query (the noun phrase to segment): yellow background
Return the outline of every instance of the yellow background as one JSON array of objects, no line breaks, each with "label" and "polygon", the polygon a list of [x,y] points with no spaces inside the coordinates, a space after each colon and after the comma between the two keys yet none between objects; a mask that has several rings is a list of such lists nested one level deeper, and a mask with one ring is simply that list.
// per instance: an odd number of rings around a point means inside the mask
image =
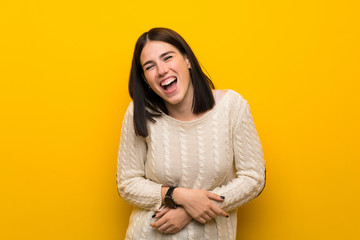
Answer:
[{"label": "yellow background", "polygon": [[359,194],[360,136],[359,121],[360,39],[359,0],[318,0],[288,1],[284,0],[196,1],[189,0],[177,1],[89,1],[1,0],[0,5],[0,160],[0,239],[123,239],[131,209],[117,194],[115,177],[117,150],[119,142],[122,117],[130,100],[127,90],[127,85],[133,48],[138,36],[152,27],[161,26],[175,29],[186,39],[218,88],[235,89],[249,101],[263,147],[267,166],[267,186],[259,198],[239,209],[238,239],[359,239]]}]

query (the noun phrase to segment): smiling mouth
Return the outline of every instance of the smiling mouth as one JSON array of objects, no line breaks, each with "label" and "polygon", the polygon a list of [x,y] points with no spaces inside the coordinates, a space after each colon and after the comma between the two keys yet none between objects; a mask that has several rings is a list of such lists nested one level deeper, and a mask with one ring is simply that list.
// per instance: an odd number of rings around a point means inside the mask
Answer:
[{"label": "smiling mouth", "polygon": [[171,78],[164,81],[160,84],[164,91],[170,90],[171,88],[175,86],[177,82],[177,78],[175,77],[173,78]]}]

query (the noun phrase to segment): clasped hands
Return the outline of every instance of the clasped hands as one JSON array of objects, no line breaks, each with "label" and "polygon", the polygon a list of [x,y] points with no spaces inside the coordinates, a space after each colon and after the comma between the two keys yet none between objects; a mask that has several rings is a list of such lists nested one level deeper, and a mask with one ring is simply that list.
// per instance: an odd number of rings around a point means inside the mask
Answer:
[{"label": "clasped hands", "polygon": [[[224,201],[224,197],[218,195],[201,189],[197,189],[175,188],[173,195],[175,202],[179,205],[176,209],[172,209],[168,207],[163,208],[160,212],[156,213],[153,217],[158,220],[151,224],[150,226],[165,234],[172,234],[178,232],[183,228],[193,219],[203,224],[213,219],[218,215],[221,215],[228,218],[228,214],[215,204],[212,200],[220,202]],[[162,193],[167,191],[163,186]]]}]

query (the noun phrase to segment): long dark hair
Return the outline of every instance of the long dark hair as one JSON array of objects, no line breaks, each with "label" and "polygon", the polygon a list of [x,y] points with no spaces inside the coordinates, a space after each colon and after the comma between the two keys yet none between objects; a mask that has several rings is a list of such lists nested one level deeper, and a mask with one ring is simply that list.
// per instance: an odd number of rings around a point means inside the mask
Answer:
[{"label": "long dark hair", "polygon": [[144,47],[148,41],[161,41],[172,45],[178,49],[180,53],[187,57],[191,64],[190,76],[194,91],[192,106],[193,113],[202,113],[212,108],[215,103],[211,89],[214,89],[214,85],[210,79],[202,70],[199,63],[190,47],[180,35],[171,29],[163,28],[154,28],[144,33],[138,38],[136,43],[132,61],[129,83],[129,92],[134,104],[134,129],[136,134],[147,138],[148,134],[147,121],[156,122],[155,118],[161,116],[162,112],[168,115],[168,111],[162,98],[158,96],[155,92],[150,89],[145,80],[143,69],[140,62],[140,56]]}]

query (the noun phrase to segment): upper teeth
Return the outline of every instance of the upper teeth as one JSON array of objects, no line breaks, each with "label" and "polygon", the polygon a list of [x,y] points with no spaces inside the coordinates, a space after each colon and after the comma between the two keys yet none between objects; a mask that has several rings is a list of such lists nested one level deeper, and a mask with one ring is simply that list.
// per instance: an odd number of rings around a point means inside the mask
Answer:
[{"label": "upper teeth", "polygon": [[166,80],[161,83],[161,86],[169,85],[171,83],[176,80],[175,76],[174,78],[170,78]]}]

